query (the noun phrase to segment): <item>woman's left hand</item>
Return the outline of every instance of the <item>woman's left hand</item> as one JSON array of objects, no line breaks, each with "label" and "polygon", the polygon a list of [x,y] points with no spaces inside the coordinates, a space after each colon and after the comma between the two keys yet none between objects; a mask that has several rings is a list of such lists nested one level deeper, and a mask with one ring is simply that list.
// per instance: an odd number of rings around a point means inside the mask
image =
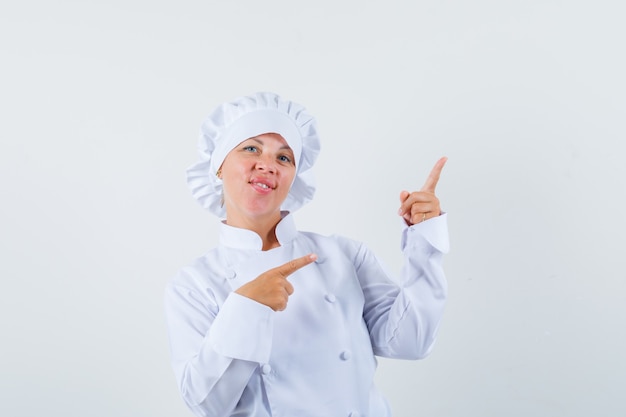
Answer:
[{"label": "woman's left hand", "polygon": [[414,224],[419,223],[431,218],[439,216],[441,212],[439,200],[435,194],[435,189],[440,177],[441,172],[447,160],[447,157],[442,157],[437,162],[431,171],[425,183],[419,191],[415,191],[411,193],[403,190],[400,194],[401,207],[397,213],[402,216],[409,226]]}]

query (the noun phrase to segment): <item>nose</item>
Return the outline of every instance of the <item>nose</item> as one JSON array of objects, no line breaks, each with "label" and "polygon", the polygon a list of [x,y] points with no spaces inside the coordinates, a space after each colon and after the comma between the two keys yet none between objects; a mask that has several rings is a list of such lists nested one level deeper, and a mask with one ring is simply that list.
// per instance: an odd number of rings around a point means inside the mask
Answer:
[{"label": "nose", "polygon": [[274,160],[271,156],[266,156],[264,155],[260,157],[259,158],[256,163],[256,168],[257,170],[266,172],[271,173],[275,173],[276,171],[276,164]]}]

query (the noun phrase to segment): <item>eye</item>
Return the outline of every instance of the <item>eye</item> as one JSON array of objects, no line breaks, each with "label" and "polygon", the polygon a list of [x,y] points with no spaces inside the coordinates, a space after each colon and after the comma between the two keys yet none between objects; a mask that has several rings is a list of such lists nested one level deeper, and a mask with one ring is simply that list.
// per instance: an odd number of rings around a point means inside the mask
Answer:
[{"label": "eye", "polygon": [[251,145],[247,145],[242,148],[244,151],[253,152],[257,152],[258,150],[259,149],[255,146]]},{"label": "eye", "polygon": [[286,163],[292,163],[292,158],[290,156],[286,155],[281,155],[278,157],[279,161]]}]

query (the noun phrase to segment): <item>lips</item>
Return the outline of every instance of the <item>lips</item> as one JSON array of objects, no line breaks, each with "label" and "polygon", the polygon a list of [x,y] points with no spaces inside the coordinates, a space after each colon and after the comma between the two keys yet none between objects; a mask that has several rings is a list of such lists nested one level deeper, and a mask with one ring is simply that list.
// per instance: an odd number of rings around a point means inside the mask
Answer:
[{"label": "lips", "polygon": [[261,178],[255,178],[249,181],[249,183],[256,189],[262,192],[268,192],[275,189],[276,185],[271,181],[267,179]]}]

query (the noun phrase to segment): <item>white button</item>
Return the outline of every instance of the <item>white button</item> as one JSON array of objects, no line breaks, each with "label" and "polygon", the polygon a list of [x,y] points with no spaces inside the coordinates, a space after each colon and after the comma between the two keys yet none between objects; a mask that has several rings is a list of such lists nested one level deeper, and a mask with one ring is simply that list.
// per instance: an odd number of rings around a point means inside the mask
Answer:
[{"label": "white button", "polygon": [[271,374],[270,373],[272,369],[270,365],[268,364],[263,364],[261,368],[262,373],[265,375]]},{"label": "white button", "polygon": [[343,360],[349,360],[351,356],[351,352],[349,350],[345,350],[347,351],[343,351],[340,355],[340,358]]},{"label": "white button", "polygon": [[226,273],[226,277],[229,279],[234,279],[236,276],[236,272],[233,270],[227,270]]},{"label": "white button", "polygon": [[336,296],[333,294],[327,294],[326,293],[325,298],[329,303],[334,303],[336,300]]},{"label": "white button", "polygon": [[352,411],[352,413],[351,411],[348,417],[359,417],[360,415],[361,414],[356,411]]},{"label": "white button", "polygon": [[315,263],[320,264],[324,263],[326,259],[327,258],[318,255],[318,257],[315,262]]}]

